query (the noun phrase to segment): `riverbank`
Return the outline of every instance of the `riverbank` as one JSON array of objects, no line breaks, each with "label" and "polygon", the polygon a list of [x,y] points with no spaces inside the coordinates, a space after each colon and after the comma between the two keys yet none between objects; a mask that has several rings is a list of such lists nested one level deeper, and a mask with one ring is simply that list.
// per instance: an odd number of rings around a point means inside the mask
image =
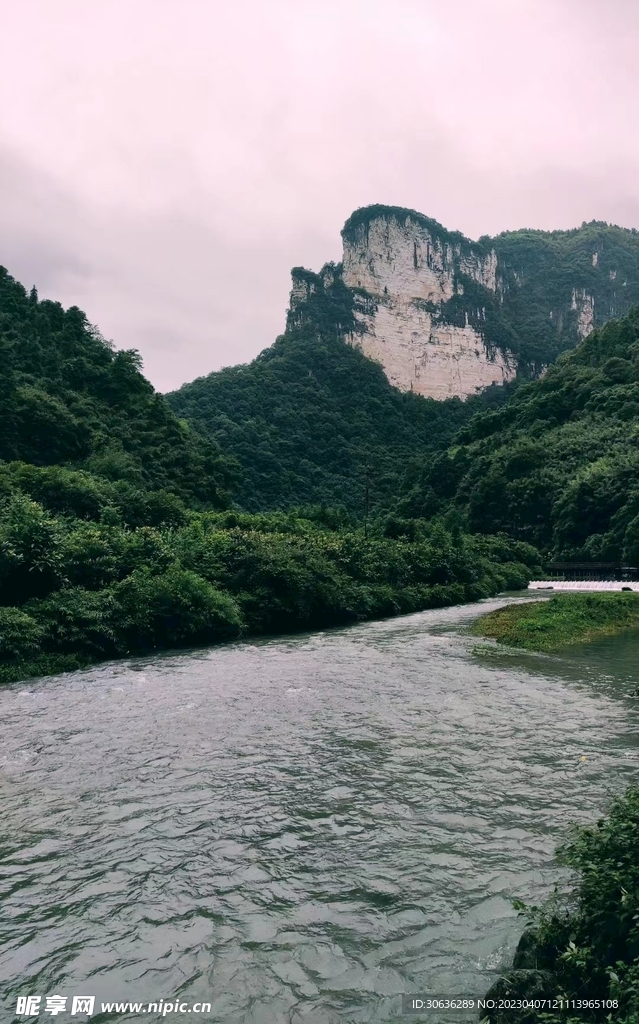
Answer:
[{"label": "riverbank", "polygon": [[207,646],[240,638],[285,635],[476,601],[507,590],[524,588],[537,570],[537,553],[526,545],[500,538],[466,536],[450,532],[437,520],[425,525],[413,539],[365,535],[360,529],[332,528],[295,512],[253,516],[236,513],[193,513],[182,527],[131,527],[116,523],[86,523],[70,517],[55,517],[34,501],[18,495],[0,507],[0,538],[10,555],[0,567],[0,683],[81,668],[90,664],[162,650]]},{"label": "riverbank", "polygon": [[[478,593],[476,588],[459,584],[426,586],[398,592],[386,587],[380,594],[369,591],[366,595],[368,602],[348,603],[345,599],[341,607],[335,602],[327,607],[318,602],[313,617],[299,623],[291,614],[290,627],[260,628],[260,622],[248,621],[238,613],[231,621],[231,628],[222,631],[208,609],[203,612],[209,615],[210,632],[205,641],[201,634],[188,633],[181,644],[178,638],[168,636],[167,622],[175,623],[181,612],[185,617],[193,614],[193,606],[180,607],[174,596],[165,613],[163,622],[155,626],[155,643],[144,641],[110,651],[111,658],[104,652],[90,649],[88,644],[82,649],[64,653],[36,653],[28,659],[12,660],[1,658],[3,643],[7,646],[11,628],[19,629],[28,617],[17,609],[0,609],[0,684],[74,671],[117,658],[153,654],[162,651],[178,650],[183,647],[212,646],[233,640],[250,640],[263,636],[292,635],[312,629],[318,630],[370,620],[379,620],[412,613],[462,604],[494,595],[504,588],[498,581],[484,582],[484,589]],[[116,632],[111,628],[109,640]]]},{"label": "riverbank", "polygon": [[585,643],[602,637],[615,635],[625,630],[639,625],[639,595],[632,593],[599,593],[595,594],[562,594],[549,599],[513,604],[482,616],[471,627],[471,634],[495,640],[500,644],[542,652],[552,652],[577,643]]},{"label": "riverbank", "polygon": [[639,788],[633,787],[622,797],[613,802],[608,816],[593,826],[577,829],[571,841],[557,850],[557,862],[575,872],[573,884],[563,896],[554,895],[543,907],[528,909],[529,925],[518,946],[511,971],[504,974],[486,995],[496,1002],[541,999],[562,994],[564,1002],[569,1001],[569,1010],[555,1007],[524,1011],[513,1007],[498,1011],[484,1011],[481,1016],[492,1024],[571,1024],[583,1021],[634,1024],[639,1020],[639,865],[635,852],[639,846]]}]

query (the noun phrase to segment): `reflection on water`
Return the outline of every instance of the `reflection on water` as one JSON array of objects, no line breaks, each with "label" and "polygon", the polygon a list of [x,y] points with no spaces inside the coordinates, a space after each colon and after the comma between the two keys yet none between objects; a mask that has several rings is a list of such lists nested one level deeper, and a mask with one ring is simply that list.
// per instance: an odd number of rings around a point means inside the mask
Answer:
[{"label": "reflection on water", "polygon": [[522,928],[510,899],[540,900],[558,877],[551,852],[573,823],[595,819],[611,796],[637,777],[636,700],[628,695],[639,686],[639,633],[606,641],[561,657],[472,653],[477,642],[457,632],[478,610],[467,606],[331,632],[110,665],[0,690],[2,910],[0,971],[10,1019],[17,995],[92,992],[98,1000],[209,1000],[213,1021],[314,1023],[398,1020],[402,993],[421,991],[483,993],[510,954]]}]

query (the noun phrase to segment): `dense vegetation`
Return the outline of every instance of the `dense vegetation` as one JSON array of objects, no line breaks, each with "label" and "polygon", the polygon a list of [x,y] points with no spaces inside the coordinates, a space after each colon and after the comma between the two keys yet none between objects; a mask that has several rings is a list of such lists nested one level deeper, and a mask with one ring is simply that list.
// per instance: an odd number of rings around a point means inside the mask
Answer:
[{"label": "dense vegetation", "polygon": [[[528,910],[531,927],[524,935],[515,958],[513,971],[498,982],[492,991],[493,996],[521,998],[564,995],[565,999],[594,1002],[592,1006],[560,1012],[507,1010],[489,1015],[494,1024],[577,1024],[581,1022],[614,1022],[618,1024],[639,1024],[639,836],[639,789],[633,788],[612,804],[609,816],[591,827],[579,829],[571,841],[558,850],[557,861],[575,872],[573,886],[563,894],[556,892],[546,905]],[[594,1005],[601,1000],[618,1000],[619,1009],[608,1009]]]},{"label": "dense vegetation", "polygon": [[[173,408],[239,462],[244,475],[236,500],[243,509],[253,511],[309,505],[341,506],[360,517],[369,510],[388,511],[400,490],[406,493],[418,479],[420,465],[448,447],[457,431],[478,413],[495,411],[515,389],[495,387],[464,402],[454,399],[441,402],[399,392],[389,384],[382,368],[345,343],[344,338],[361,331],[354,309],[375,300],[343,285],[339,265],[328,264],[319,275],[295,267],[293,282],[305,299],[293,301],[285,333],[249,365],[227,368],[190,383],[167,397]],[[577,308],[583,294],[593,297],[596,323],[601,324],[639,304],[639,233],[594,221],[570,232],[515,231],[473,242],[414,211],[396,207],[372,206],[357,210],[344,225],[343,236],[348,243],[364,237],[372,220],[381,217],[404,223],[408,217],[426,228],[444,246],[455,269],[456,295],[431,312],[456,325],[473,324],[490,346],[517,354],[521,380],[529,379],[579,341]],[[473,253],[487,257],[493,249],[498,257],[497,292],[490,291],[463,272],[463,258]],[[450,498],[448,476],[432,494],[427,483],[417,515],[429,516]],[[549,547],[548,537],[532,530],[529,539]]]},{"label": "dense vegetation", "polygon": [[577,309],[573,308],[573,293],[590,295],[594,301],[594,327],[600,327],[611,318],[626,314],[633,305],[639,304],[639,232],[600,222],[594,221],[577,229],[548,232],[533,230],[505,232],[492,239],[481,239],[497,252],[502,303],[490,322],[500,329],[499,313],[511,329],[510,342],[520,359],[538,369],[550,363],[561,353],[577,343]]},{"label": "dense vegetation", "polygon": [[[79,666],[90,661],[154,649],[215,642],[244,634],[287,632],[302,628],[317,628],[480,598],[504,588],[526,586],[536,554],[527,546],[492,538],[467,538],[436,523],[422,527],[412,541],[365,537],[362,530],[331,529],[330,524],[314,522],[292,513],[257,517],[233,513],[187,512],[179,526],[127,526],[108,502],[91,518],[56,514],[20,491],[14,491],[0,506],[0,680]],[[85,477],[60,468],[56,479],[61,487],[81,495]]]},{"label": "dense vegetation", "polygon": [[502,644],[538,651],[554,651],[575,643],[585,643],[606,636],[614,635],[630,627],[639,625],[639,594],[634,593],[560,594],[548,600],[512,604],[482,616],[473,625],[471,632],[493,639]]},{"label": "dense vegetation", "polygon": [[194,435],[186,423],[180,421],[141,373],[138,355],[130,351],[113,351],[76,306],[65,311],[58,302],[39,301],[35,289],[29,294],[0,267],[0,460],[47,466],[59,464],[77,467],[113,484],[124,502],[134,502],[139,491],[168,491],[188,502],[215,507],[228,505],[228,489],[233,484],[234,464],[222,455],[217,446]]},{"label": "dense vegetation", "polygon": [[353,293],[338,279],[325,291],[320,276],[296,269],[313,287],[307,302],[290,313],[286,333],[249,365],[232,367],[196,380],[167,397],[175,411],[206,433],[241,464],[244,476],[236,501],[250,511],[306,505],[340,506],[362,518],[368,508],[387,509],[395,498],[407,469],[419,455],[444,447],[477,409],[491,409],[505,400],[509,390],[496,387],[465,402],[455,399],[443,402],[399,391],[390,385],[381,367],[344,342],[343,336],[358,330],[353,311]]},{"label": "dense vegetation", "polygon": [[524,586],[537,557],[530,547],[497,538],[466,538],[454,520],[414,523],[410,536],[395,536],[392,523],[360,524],[342,510],[323,509],[256,515],[223,510],[238,471],[233,461],[182,422],[140,373],[136,353],[115,352],[87,322],[82,312],[30,296],[3,271],[0,275],[0,354],[2,359],[0,429],[0,680],[65,669],[127,653],[213,642],[248,633],[263,633],[324,626],[478,598],[508,586]]},{"label": "dense vegetation", "polygon": [[471,532],[488,533],[502,532],[528,542],[559,559],[639,563],[639,310],[633,310],[625,318],[612,321],[590,335],[575,351],[562,355],[541,380],[518,387],[502,408],[480,414],[462,428],[450,449],[424,462],[407,485],[395,511],[399,519],[428,516],[457,507]]},{"label": "dense vegetation", "polygon": [[[170,398],[174,408],[208,429],[209,441],[182,421],[141,375],[137,354],[115,352],[87,322],[82,312],[29,295],[3,271],[0,275],[0,357],[2,361],[0,421],[0,675],[4,679],[130,652],[214,641],[242,634],[311,628],[486,596],[506,586],[524,585],[539,558],[530,543],[567,558],[639,559],[639,492],[636,449],[639,408],[639,312],[605,326],[570,355],[562,356],[541,381],[491,391],[471,401],[439,403],[394,390],[378,366],[344,343],[343,335],[356,331],[352,294],[336,275],[332,288],[319,287],[317,275],[297,272],[308,285],[308,300],[291,310],[286,334],[253,363],[195,382]],[[280,504],[286,511],[265,514],[225,511],[239,482],[236,502],[252,510]]]}]

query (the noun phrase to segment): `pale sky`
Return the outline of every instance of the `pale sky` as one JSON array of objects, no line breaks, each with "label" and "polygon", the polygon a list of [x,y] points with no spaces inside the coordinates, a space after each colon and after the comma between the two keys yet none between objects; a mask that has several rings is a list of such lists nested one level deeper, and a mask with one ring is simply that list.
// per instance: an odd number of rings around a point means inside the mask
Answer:
[{"label": "pale sky", "polygon": [[283,330],[292,265],[314,268],[341,256],[340,228],[355,207],[377,202],[413,207],[472,237],[518,227],[567,228],[595,218],[639,229],[639,0],[311,0],[141,0],[3,0],[0,44],[0,264],[41,296],[80,306],[116,346],[140,349],[148,377],[163,392],[217,368],[250,360]]}]

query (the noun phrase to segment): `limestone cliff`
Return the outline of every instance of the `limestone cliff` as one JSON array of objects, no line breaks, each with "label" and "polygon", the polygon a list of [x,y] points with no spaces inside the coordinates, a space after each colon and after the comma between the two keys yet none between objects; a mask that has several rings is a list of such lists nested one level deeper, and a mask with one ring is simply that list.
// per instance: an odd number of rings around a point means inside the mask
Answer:
[{"label": "limestone cliff", "polygon": [[515,358],[508,352],[489,347],[480,329],[470,323],[466,314],[462,325],[447,318],[444,306],[464,291],[463,278],[467,277],[484,289],[496,292],[496,252],[472,244],[461,236],[447,236],[435,223],[409,213],[405,219],[381,216],[355,225],[344,233],[343,281],[354,290],[356,315],[362,330],[348,339],[370,357],[382,363],[390,382],[402,390],[411,390],[434,398],[465,397],[493,383],[501,383],[514,377],[516,372]]},{"label": "limestone cliff", "polygon": [[374,206],[355,211],[343,229],[343,263],[326,266],[318,276],[299,269],[294,271],[290,316],[302,317],[302,307],[316,289],[332,288],[338,278],[352,294],[353,323],[344,327],[344,340],[360,348],[365,355],[381,363],[390,382],[400,389],[440,399],[456,396],[464,398],[492,384],[511,380],[518,370],[534,377],[560,352],[575,345],[595,327],[639,301],[639,237],[637,233],[595,222],[569,232],[512,232],[474,242],[417,212],[393,207]]}]

